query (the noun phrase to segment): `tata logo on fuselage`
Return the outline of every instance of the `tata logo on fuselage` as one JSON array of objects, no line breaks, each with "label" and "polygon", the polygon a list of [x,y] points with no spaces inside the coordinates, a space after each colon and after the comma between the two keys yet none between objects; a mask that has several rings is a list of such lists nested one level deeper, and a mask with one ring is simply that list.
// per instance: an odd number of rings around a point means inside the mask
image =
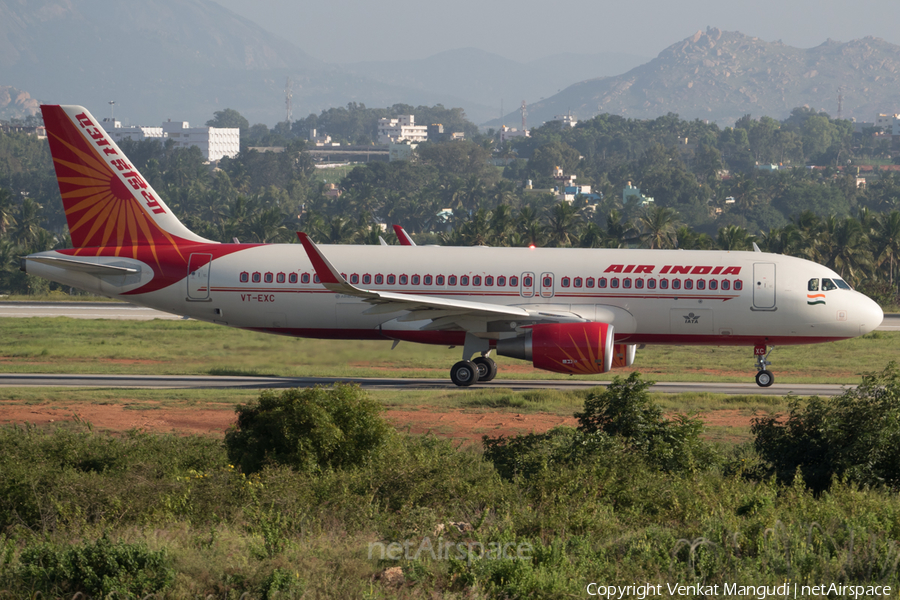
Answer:
[{"label": "tata logo on fuselage", "polygon": [[632,265],[612,264],[603,272],[608,273],[635,274],[661,274],[712,275],[739,275],[742,267],[736,266],[730,266],[726,267],[720,266],[692,266],[666,265],[661,267],[656,271],[657,265]]}]

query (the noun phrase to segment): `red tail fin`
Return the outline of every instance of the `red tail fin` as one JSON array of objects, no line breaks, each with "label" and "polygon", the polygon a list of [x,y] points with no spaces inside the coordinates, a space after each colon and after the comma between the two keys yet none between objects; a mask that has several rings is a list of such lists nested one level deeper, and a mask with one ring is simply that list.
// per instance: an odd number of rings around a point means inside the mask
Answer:
[{"label": "red tail fin", "polygon": [[156,247],[178,246],[183,242],[205,242],[209,241],[190,232],[175,216],[88,111],[80,106],[42,105],[42,111],[72,242],[75,248],[92,248],[112,250],[114,255],[137,257],[139,247],[149,246],[155,252]]}]

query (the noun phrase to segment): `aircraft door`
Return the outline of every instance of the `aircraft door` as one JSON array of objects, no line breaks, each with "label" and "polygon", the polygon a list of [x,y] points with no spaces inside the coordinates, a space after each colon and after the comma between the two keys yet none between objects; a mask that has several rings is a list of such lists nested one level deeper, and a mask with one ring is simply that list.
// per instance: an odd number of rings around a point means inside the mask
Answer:
[{"label": "aircraft door", "polygon": [[554,297],[554,277],[553,273],[545,273],[547,272],[541,274],[540,285],[540,293],[541,297],[546,298]]},{"label": "aircraft door", "polygon": [[194,301],[204,301],[209,300],[210,291],[209,289],[210,267],[212,259],[212,255],[203,253],[195,253],[190,255],[188,269],[187,286],[187,299]]},{"label": "aircraft door", "polygon": [[776,305],[776,272],[774,263],[755,263],[753,269],[753,308],[760,310],[774,310]]},{"label": "aircraft door", "polygon": [[535,284],[535,278],[533,273],[527,272],[521,275],[520,293],[522,297],[530,298],[534,296]]}]

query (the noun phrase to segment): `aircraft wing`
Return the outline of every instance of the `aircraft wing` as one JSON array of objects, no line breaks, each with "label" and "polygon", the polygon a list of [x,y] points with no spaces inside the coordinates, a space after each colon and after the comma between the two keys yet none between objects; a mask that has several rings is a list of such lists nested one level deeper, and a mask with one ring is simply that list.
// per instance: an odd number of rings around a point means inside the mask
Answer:
[{"label": "aircraft wing", "polygon": [[298,236],[306,251],[321,283],[332,292],[358,297],[375,305],[367,314],[378,314],[404,311],[415,314],[415,319],[442,319],[442,322],[452,322],[464,318],[485,318],[489,320],[535,321],[550,322],[580,322],[586,320],[568,312],[559,312],[535,311],[520,307],[438,297],[436,296],[377,291],[360,288],[348,283],[328,260],[307,234],[298,231]]}]

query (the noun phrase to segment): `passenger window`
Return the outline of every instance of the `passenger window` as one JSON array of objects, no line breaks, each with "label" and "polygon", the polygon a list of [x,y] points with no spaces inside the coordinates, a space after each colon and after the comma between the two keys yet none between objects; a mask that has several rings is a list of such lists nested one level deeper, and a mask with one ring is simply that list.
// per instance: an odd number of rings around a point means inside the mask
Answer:
[{"label": "passenger window", "polygon": [[384,282],[384,276],[381,274],[376,274],[375,277],[375,284],[378,285],[382,285]]},{"label": "passenger window", "polygon": [[644,280],[642,279],[636,279],[635,282],[635,288],[639,289],[643,289],[644,287]]},{"label": "passenger window", "polygon": [[241,273],[240,274],[240,282],[245,283],[249,282],[249,273],[247,272],[243,272]]},{"label": "passenger window", "polygon": [[590,277],[586,279],[586,287],[589,288],[594,288],[595,284],[595,279],[592,277]]},{"label": "passenger window", "polygon": [[730,290],[730,284],[729,280],[722,280],[721,285],[721,290],[726,291]]},{"label": "passenger window", "polygon": [[838,288],[834,283],[833,283],[831,279],[823,278],[822,281],[822,291],[830,291]]},{"label": "passenger window", "polygon": [[303,273],[301,276],[301,283],[306,284],[310,283],[310,275],[307,273]]},{"label": "passenger window", "polygon": [[697,281],[697,289],[700,290],[705,290],[706,286],[706,281],[701,279]]},{"label": "passenger window", "polygon": [[498,276],[497,279],[497,285],[500,286],[505,286],[506,284],[506,277],[504,276]]},{"label": "passenger window", "polygon": [[659,285],[660,289],[668,289],[669,287],[669,283],[668,279],[664,278],[660,280]]},{"label": "passenger window", "polygon": [[543,284],[542,282],[543,287],[548,288],[552,286],[552,278],[548,277],[544,277],[543,280]]},{"label": "passenger window", "polygon": [[372,278],[370,274],[364,274],[363,277],[363,284],[367,285],[371,284]]},{"label": "passenger window", "polygon": [[430,275],[425,275],[423,279],[424,285],[432,285],[433,281],[433,277]]},{"label": "passenger window", "polygon": [[579,288],[581,288],[583,284],[583,279],[577,276],[574,280],[574,287]]},{"label": "passenger window", "polygon": [[601,288],[606,288],[607,286],[607,279],[604,277],[602,277],[598,279],[598,287]]},{"label": "passenger window", "polygon": [[437,275],[439,276],[436,276],[436,285],[444,286],[445,282],[445,276],[441,275]]},{"label": "passenger window", "polygon": [[265,274],[265,283],[271,283],[274,281],[274,277],[273,273],[269,272]]},{"label": "passenger window", "polygon": [[388,285],[394,285],[396,282],[396,276],[393,274],[389,274],[387,277],[387,281]]},{"label": "passenger window", "polygon": [[279,283],[285,283],[286,277],[285,273],[278,273],[276,277],[276,282]]},{"label": "passenger window", "polygon": [[611,278],[611,288],[619,288],[620,282],[619,278]]},{"label": "passenger window", "polygon": [[406,275],[400,275],[399,280],[400,285],[407,285],[408,283],[408,276]]},{"label": "passenger window", "polygon": [[316,275],[318,274],[314,275],[313,280],[314,283],[320,283],[320,279],[318,275]]},{"label": "passenger window", "polygon": [[453,275],[452,275],[448,277],[448,285],[455,286],[457,283],[457,276]]},{"label": "passenger window", "polygon": [[413,275],[411,279],[411,283],[414,285],[419,285],[421,279],[419,275]]},{"label": "passenger window", "polygon": [[647,281],[647,285],[648,289],[656,289],[657,285],[657,281],[654,279],[650,279]]},{"label": "passenger window", "polygon": [[676,278],[672,280],[672,289],[676,290],[681,289],[681,280],[677,278]]},{"label": "passenger window", "polygon": [[460,285],[464,286],[468,286],[469,284],[469,276],[465,275],[464,275],[460,277]]},{"label": "passenger window", "polygon": [[740,280],[736,280],[734,283],[734,290],[738,291],[742,290],[742,281]]},{"label": "passenger window", "polygon": [[684,289],[688,290],[692,290],[693,288],[693,283],[694,283],[692,279],[686,279],[684,283]]},{"label": "passenger window", "polygon": [[509,279],[509,285],[512,287],[517,287],[518,285],[518,277],[512,275]]},{"label": "passenger window", "polygon": [[255,283],[259,283],[261,280],[261,274],[258,272],[254,272],[252,275],[252,281]]},{"label": "passenger window", "polygon": [[525,277],[523,281],[523,285],[526,287],[532,287],[533,285],[533,281],[532,277],[528,276],[526,277]]},{"label": "passenger window", "polygon": [[298,283],[298,277],[296,273],[290,273],[288,279],[289,279],[289,283],[294,284]]},{"label": "passenger window", "polygon": [[632,279],[630,278],[624,278],[623,283],[623,288],[630,289],[632,286]]},{"label": "passenger window", "polygon": [[484,281],[485,286],[493,286],[494,284],[494,280],[493,276],[485,276]]},{"label": "passenger window", "polygon": [[480,286],[482,282],[481,280],[481,276],[473,276],[472,281],[473,286]]},{"label": "passenger window", "polygon": [[718,289],[718,281],[713,279],[714,280],[710,280],[709,285],[709,289],[714,291]]},{"label": "passenger window", "polygon": [[[565,288],[571,287],[570,286],[571,281],[569,277],[563,277],[561,280],[561,286]],[[549,283],[545,284],[549,286]],[[546,278],[545,281],[547,281]]]},{"label": "passenger window", "polygon": [[818,291],[819,289],[819,281],[817,278],[813,278],[808,281],[808,291]]}]

